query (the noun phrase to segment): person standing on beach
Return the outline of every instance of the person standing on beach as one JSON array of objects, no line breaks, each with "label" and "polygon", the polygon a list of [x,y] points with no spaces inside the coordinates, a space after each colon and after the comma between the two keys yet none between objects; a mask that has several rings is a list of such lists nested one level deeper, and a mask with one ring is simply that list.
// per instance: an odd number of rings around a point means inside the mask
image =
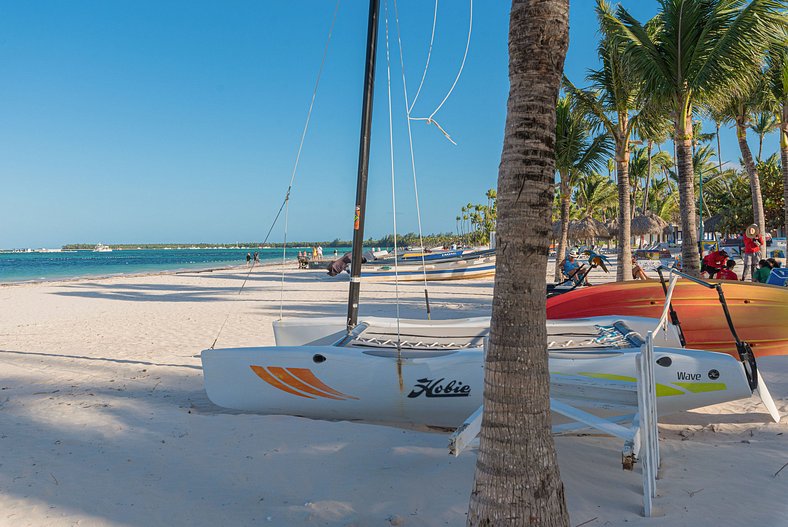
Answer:
[{"label": "person standing on beach", "polygon": [[247,266],[251,265],[250,264],[251,259],[251,255],[248,251],[246,257]]},{"label": "person standing on beach", "polygon": [[746,230],[743,238],[744,244],[744,266],[741,279],[744,282],[749,269],[750,273],[751,281],[755,281],[755,272],[757,263],[760,258],[761,249],[764,243],[763,237],[760,234],[758,224],[751,224]]},{"label": "person standing on beach", "polygon": [[254,252],[253,259],[254,259],[254,263],[259,263],[259,252]]},{"label": "person standing on beach", "polygon": [[317,256],[319,260],[322,260],[323,256],[323,250],[322,246],[318,246],[317,249]]}]

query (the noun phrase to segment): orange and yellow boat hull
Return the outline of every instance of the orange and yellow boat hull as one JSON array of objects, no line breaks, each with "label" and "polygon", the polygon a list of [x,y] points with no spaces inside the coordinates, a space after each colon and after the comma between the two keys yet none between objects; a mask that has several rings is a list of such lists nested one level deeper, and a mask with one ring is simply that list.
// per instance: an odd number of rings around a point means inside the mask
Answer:
[{"label": "orange and yellow boat hull", "polygon": [[[757,356],[788,355],[788,288],[748,282],[722,281],[723,289],[732,320],[740,339],[748,342]],[[661,282],[649,280],[620,282],[579,289],[547,299],[547,319],[581,318],[608,315],[636,316],[658,318],[662,313],[665,297]],[[676,283],[672,302],[686,339],[686,345],[690,348],[724,352],[736,355],[736,347],[724,315],[717,291],[686,280],[680,280]]]}]

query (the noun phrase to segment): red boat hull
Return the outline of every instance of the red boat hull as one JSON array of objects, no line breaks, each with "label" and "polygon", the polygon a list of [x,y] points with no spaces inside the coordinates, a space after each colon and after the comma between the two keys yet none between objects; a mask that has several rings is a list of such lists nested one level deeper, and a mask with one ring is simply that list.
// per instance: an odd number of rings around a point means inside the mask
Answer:
[{"label": "red boat hull", "polygon": [[[739,338],[750,343],[756,356],[788,355],[788,288],[747,282],[723,281],[723,291]],[[547,299],[547,319],[577,318],[608,315],[626,315],[658,318],[661,314],[665,297],[661,282],[648,280],[620,282],[579,289]],[[727,324],[716,290],[706,288],[686,280],[679,280],[676,284],[672,302],[685,335],[687,347],[736,354],[735,343]]]}]

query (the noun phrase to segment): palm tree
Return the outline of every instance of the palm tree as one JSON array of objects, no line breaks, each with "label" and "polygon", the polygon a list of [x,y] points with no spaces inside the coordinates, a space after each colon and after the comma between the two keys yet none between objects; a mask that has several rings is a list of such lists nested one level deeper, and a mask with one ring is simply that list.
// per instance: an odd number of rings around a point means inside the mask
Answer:
[{"label": "palm tree", "polygon": [[[768,107],[768,102],[764,96],[767,94],[765,79],[758,71],[752,73],[753,77],[758,79],[757,83],[735,91],[711,105],[719,109],[717,113],[723,117],[724,121],[732,123],[735,127],[739,146],[745,168],[749,177],[754,221],[761,229],[765,229],[765,215],[759,175],[757,169],[757,165],[753,158],[751,150],[747,141],[747,131],[752,125],[751,116]],[[766,258],[766,246],[761,247],[761,258]]]},{"label": "palm tree", "polygon": [[762,153],[764,137],[768,134],[778,129],[777,118],[773,111],[767,111],[760,111],[755,114],[749,125],[750,129],[758,135],[759,141],[759,145],[757,157],[757,162],[760,163],[762,159]]},{"label": "palm tree", "polygon": [[606,0],[597,0],[597,12],[603,34],[598,50],[603,66],[599,69],[590,71],[588,79],[591,83],[590,89],[582,90],[577,88],[566,78],[565,83],[567,89],[588,111],[594,115],[612,138],[615,144],[616,176],[619,194],[617,252],[617,281],[631,279],[631,214],[629,170],[630,152],[630,141],[639,113],[632,113],[638,106],[638,101],[641,95],[641,82],[639,76],[621,53],[621,47],[613,35],[605,31],[607,26],[602,22],[607,18],[612,16],[612,9]]},{"label": "palm tree", "polygon": [[[660,151],[652,155],[649,146],[640,148],[634,149],[631,156],[630,169],[630,179],[634,182],[643,179],[645,183],[643,191],[642,212],[645,213],[648,209],[648,189],[651,184],[652,172],[653,167],[662,172],[669,170],[673,163],[672,155],[665,151]],[[633,190],[633,203],[637,195]]]},{"label": "palm tree", "polygon": [[609,139],[605,134],[593,135],[593,124],[578,106],[572,97],[564,96],[558,100],[556,111],[556,127],[555,164],[560,179],[559,190],[561,233],[557,244],[554,277],[557,282],[561,277],[560,264],[567,246],[571,190],[580,178],[604,167],[604,162],[609,152]]},{"label": "palm tree", "polygon": [[770,48],[768,56],[768,65],[769,85],[776,104],[779,118],[781,163],[784,183],[784,224],[785,232],[788,233],[788,40],[783,32],[783,38]]},{"label": "palm tree", "polygon": [[760,66],[764,51],[780,24],[782,1],[775,0],[660,0],[660,10],[648,29],[620,6],[614,16],[605,16],[606,34],[616,34],[625,46],[625,53],[633,68],[642,76],[645,92],[656,101],[670,108],[673,116],[674,139],[676,144],[683,233],[682,262],[685,271],[698,276],[700,268],[692,160],[693,131],[692,126],[693,110],[700,104],[709,102],[740,87],[754,84],[750,72]]},{"label": "palm tree", "polygon": [[670,167],[664,163],[666,159],[671,165],[673,161],[669,154],[660,152],[656,156],[652,156],[653,146],[664,143],[669,138],[670,132],[670,122],[664,109],[652,104],[643,112],[638,120],[636,132],[641,139],[646,142],[647,162],[647,170],[644,187],[642,211],[645,214],[648,210],[648,200],[649,190],[652,179],[652,164],[659,156],[659,163],[658,170],[666,170]]},{"label": "palm tree", "polygon": [[601,216],[601,220],[605,220],[604,212],[614,206],[617,202],[617,186],[607,177],[596,173],[592,173],[587,177],[583,178],[579,181],[573,196],[573,200],[577,205],[578,216],[581,218]]},{"label": "palm tree", "polygon": [[550,236],[550,209],[555,177],[554,154],[556,105],[568,40],[568,0],[513,0],[510,14],[509,53],[510,90],[498,182],[498,248],[490,335],[484,370],[484,409],[473,489],[471,493],[467,524],[473,526],[539,525],[569,527],[569,519],[551,431],[544,281]]}]

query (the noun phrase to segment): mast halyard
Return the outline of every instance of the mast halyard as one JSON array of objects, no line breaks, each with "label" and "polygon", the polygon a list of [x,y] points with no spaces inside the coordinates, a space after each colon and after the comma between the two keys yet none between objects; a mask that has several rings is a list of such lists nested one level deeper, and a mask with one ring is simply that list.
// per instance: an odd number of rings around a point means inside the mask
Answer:
[{"label": "mast halyard", "polygon": [[351,274],[348,304],[347,328],[350,332],[357,325],[360,283],[366,202],[372,115],[378,26],[379,0],[370,0],[364,80],[357,183],[353,241],[351,263]]}]

